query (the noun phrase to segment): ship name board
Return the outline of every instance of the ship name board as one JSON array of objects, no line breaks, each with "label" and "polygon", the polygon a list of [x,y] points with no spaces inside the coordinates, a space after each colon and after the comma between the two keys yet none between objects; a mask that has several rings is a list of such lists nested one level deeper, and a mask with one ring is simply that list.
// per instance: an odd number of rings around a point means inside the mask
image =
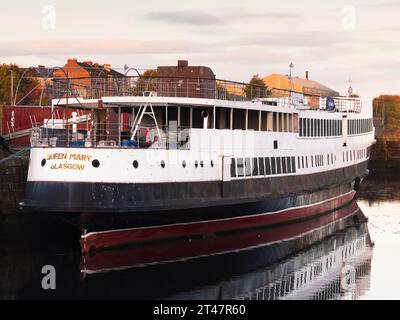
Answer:
[{"label": "ship name board", "polygon": [[[83,171],[85,168],[85,164],[80,163],[76,163],[74,162],[84,162],[82,163],[90,162],[92,158],[92,156],[84,154],[78,153],[51,153],[53,154],[48,154],[46,158],[47,161],[55,160],[57,162],[51,164],[50,169],[55,170],[68,170]],[[58,160],[62,160],[66,161],[66,162],[58,163]],[[73,161],[74,163],[73,163],[67,161]]]}]

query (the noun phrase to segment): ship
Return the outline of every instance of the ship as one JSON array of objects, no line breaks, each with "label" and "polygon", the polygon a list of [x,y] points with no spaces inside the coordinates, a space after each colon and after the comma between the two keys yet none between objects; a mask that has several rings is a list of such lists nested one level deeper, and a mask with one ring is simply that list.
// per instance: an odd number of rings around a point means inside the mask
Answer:
[{"label": "ship", "polygon": [[51,117],[32,129],[30,160],[25,200],[20,204],[24,210],[59,218],[81,229],[81,245],[86,252],[128,243],[169,240],[185,237],[206,236],[261,227],[292,223],[323,215],[350,204],[368,171],[368,163],[375,135],[372,116],[372,101],[358,97],[321,94],[310,91],[299,92],[293,84],[295,80],[288,75],[289,89],[271,88],[263,85],[219,80],[209,67],[189,66],[188,61],[178,61],[178,66],[162,67],[142,75],[122,79],[109,77],[54,79],[52,109],[65,116],[62,120]]}]

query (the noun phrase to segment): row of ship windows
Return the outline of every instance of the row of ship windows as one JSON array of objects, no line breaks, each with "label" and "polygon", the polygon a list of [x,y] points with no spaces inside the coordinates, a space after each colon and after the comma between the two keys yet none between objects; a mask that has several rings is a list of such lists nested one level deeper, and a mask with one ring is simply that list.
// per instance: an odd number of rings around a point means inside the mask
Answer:
[{"label": "row of ship windows", "polygon": [[355,150],[351,151],[347,151],[343,152],[343,159],[342,157],[343,162],[349,161],[358,160],[362,159],[367,158],[370,156],[370,150],[368,147],[367,149]]},{"label": "row of ship windows", "polygon": [[356,119],[354,120],[349,120],[348,129],[348,134],[350,135],[367,133],[372,131],[373,127],[372,119]]},{"label": "row of ship windows", "polygon": [[296,173],[295,157],[268,157],[264,158],[232,158],[231,165],[231,177],[263,176],[268,175],[285,174],[292,173]]},{"label": "row of ship windows", "polygon": [[[310,164],[310,167],[319,167],[324,166],[324,156],[322,155],[315,155],[311,156],[310,157],[310,162],[309,160],[309,156],[299,156],[298,159],[298,168],[304,169],[308,169]],[[327,154],[326,158],[327,158],[328,165],[333,164],[334,160],[334,155],[332,154]],[[336,156],[335,159],[336,161]]]},{"label": "row of ship windows", "polygon": [[[341,136],[343,132],[342,124],[341,120],[312,119],[309,118],[301,118],[299,122],[299,135],[302,137],[315,137],[330,136],[332,137]],[[349,135],[360,134],[364,133],[371,132],[373,128],[372,119],[356,119],[354,120],[349,120],[348,123],[348,131],[347,129]]]},{"label": "row of ship windows", "polygon": [[310,137],[333,136],[342,136],[342,121],[340,120],[313,119],[305,118],[301,118],[299,122],[299,135],[302,137]]},{"label": "row of ship windows", "polygon": [[[231,162],[231,177],[239,177],[258,176],[282,174],[296,173],[296,164],[295,157],[268,157],[264,158],[233,158]],[[324,155],[302,156],[297,156],[297,168],[301,169],[305,169],[324,166],[326,161],[327,165],[333,165],[336,160],[336,156],[331,153]],[[361,150],[356,150],[343,152],[343,162],[363,159],[369,157],[369,149],[363,149]]]}]

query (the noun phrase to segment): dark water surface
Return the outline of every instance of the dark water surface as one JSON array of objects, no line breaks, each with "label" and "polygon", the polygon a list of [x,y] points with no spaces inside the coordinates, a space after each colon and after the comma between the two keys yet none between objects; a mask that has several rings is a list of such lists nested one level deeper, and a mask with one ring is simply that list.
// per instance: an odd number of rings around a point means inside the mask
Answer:
[{"label": "dark water surface", "polygon": [[[399,299],[400,272],[400,179],[370,178],[362,186],[356,202],[320,218],[285,226],[227,234],[219,236],[129,247],[100,253],[90,256],[81,256],[76,233],[46,221],[37,221],[21,230],[2,230],[0,237],[0,299],[86,299],[90,298],[111,299],[255,299],[263,300],[282,299]],[[46,265],[54,266],[56,273],[56,290],[42,290],[42,267]]]}]

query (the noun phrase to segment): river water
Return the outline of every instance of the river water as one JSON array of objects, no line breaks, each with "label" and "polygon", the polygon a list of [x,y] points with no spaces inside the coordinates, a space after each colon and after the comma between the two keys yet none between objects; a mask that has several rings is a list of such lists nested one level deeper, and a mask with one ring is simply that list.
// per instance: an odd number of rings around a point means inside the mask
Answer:
[{"label": "river water", "polygon": [[[362,186],[354,203],[320,218],[285,226],[227,234],[223,236],[200,238],[148,245],[133,246],[81,257],[75,233],[57,226],[53,223],[38,221],[22,230],[2,232],[0,238],[3,244],[0,248],[0,299],[186,299],[217,299],[259,300],[290,299],[399,299],[400,275],[400,179],[396,178],[369,177]],[[43,279],[47,274],[49,266],[55,271],[55,277]],[[43,290],[43,283],[54,285],[56,290]]]}]

